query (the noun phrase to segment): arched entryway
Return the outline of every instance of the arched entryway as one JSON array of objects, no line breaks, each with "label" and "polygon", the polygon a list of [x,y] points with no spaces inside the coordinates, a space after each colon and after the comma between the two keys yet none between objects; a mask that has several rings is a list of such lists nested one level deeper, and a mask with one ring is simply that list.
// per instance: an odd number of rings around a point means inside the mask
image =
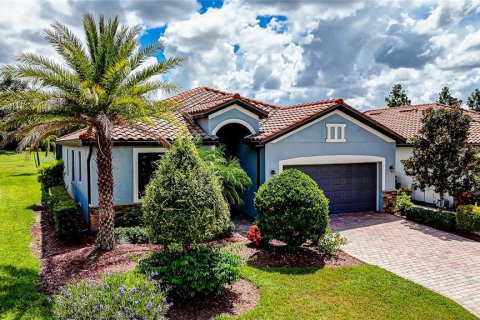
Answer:
[{"label": "arched entryway", "polygon": [[257,189],[257,150],[245,143],[244,138],[252,133],[250,128],[240,123],[227,123],[215,131],[220,141],[220,143],[224,145],[226,149],[226,157],[235,157],[239,159],[241,167],[245,170],[252,181],[252,187],[245,191],[242,197],[245,203],[243,206],[233,209],[252,215],[255,213],[253,203],[254,193]]}]

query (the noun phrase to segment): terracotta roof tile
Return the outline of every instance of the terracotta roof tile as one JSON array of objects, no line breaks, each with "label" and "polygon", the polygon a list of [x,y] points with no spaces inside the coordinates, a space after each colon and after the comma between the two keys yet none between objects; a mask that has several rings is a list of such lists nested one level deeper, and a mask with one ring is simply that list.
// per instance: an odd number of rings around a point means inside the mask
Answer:
[{"label": "terracotta roof tile", "polygon": [[[166,120],[153,119],[154,125],[152,126],[140,122],[137,126],[118,125],[113,127],[112,132],[112,139],[115,141],[159,141],[162,139],[173,140],[182,130],[175,124]],[[204,140],[210,140],[214,137],[209,136],[197,125],[186,119],[182,114],[175,110],[174,116],[181,125],[185,126],[192,135],[195,133],[201,135]],[[86,135],[87,129],[83,129],[59,138],[58,141],[84,140],[85,141],[94,139],[94,132],[89,136]]]},{"label": "terracotta roof tile", "polygon": [[[268,117],[260,120],[260,133],[256,135],[251,136],[250,139],[256,141],[263,141],[281,133],[306,121],[330,108],[343,103],[342,99],[325,100],[283,107],[266,103],[253,99],[241,96],[237,93],[230,93],[205,87],[194,88],[169,98],[169,100],[177,102],[179,105],[175,113],[177,120],[181,123],[187,126],[190,133],[198,133],[206,140],[217,139],[208,135],[192,120],[188,120],[189,116],[208,111],[225,103],[237,99],[249,104],[267,114]],[[139,124],[138,127],[120,126],[114,126],[112,134],[114,141],[155,141],[162,137],[165,139],[172,139],[180,132],[178,127],[164,120],[155,120],[155,126],[151,127],[144,124]],[[59,141],[76,140],[86,140],[93,139],[93,137],[84,137],[85,129],[60,138]]]},{"label": "terracotta roof tile", "polygon": [[260,121],[260,134],[251,137],[252,140],[259,141],[265,140],[289,129],[301,123],[326,110],[341,103],[341,99],[337,100],[326,100],[286,107],[279,107],[270,113],[269,117]]},{"label": "terracotta roof tile", "polygon": [[[429,103],[425,104],[378,109],[368,110],[365,114],[407,139],[407,142],[411,142],[413,137],[418,133],[422,125],[421,120],[423,116],[423,111],[429,108],[438,109],[445,108],[445,105],[438,103]],[[478,144],[480,143],[480,112],[468,110],[464,110],[464,112],[472,117],[472,121],[468,140],[469,143]]]}]

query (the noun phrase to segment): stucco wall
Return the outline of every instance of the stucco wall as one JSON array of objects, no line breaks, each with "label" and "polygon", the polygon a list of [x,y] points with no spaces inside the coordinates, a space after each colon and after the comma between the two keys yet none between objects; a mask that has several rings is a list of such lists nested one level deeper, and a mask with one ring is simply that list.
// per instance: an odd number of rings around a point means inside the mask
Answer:
[{"label": "stucco wall", "polygon": [[259,126],[258,117],[250,112],[245,110],[242,107],[235,105],[223,109],[221,112],[214,113],[209,116],[208,119],[200,119],[198,122],[201,127],[209,134],[213,134],[214,130],[223,122],[229,120],[239,120],[247,124],[244,126],[251,128],[257,133],[259,132]]},{"label": "stucco wall", "polygon": [[[85,221],[88,221],[88,194],[87,161],[89,147],[80,147],[62,146],[62,158],[64,161],[64,177],[66,188],[75,201],[80,204],[80,210]],[[75,162],[75,181],[72,180],[72,151],[74,152]],[[80,177],[80,165],[81,167],[81,180]]]},{"label": "stucco wall", "polygon": [[[404,167],[401,161],[407,159],[411,157],[413,152],[413,147],[396,147],[396,169],[397,181],[402,186],[411,188],[412,186],[413,179],[405,174]],[[418,189],[412,190],[412,199],[423,202],[434,204],[438,204],[438,200],[440,199],[439,194],[435,192],[432,188],[426,188],[425,191]],[[450,205],[453,204],[453,197],[447,197],[448,202],[449,201]]]},{"label": "stucco wall", "polygon": [[[339,114],[331,114],[331,115],[299,131],[276,142],[275,141],[268,143],[265,147],[265,176],[267,180],[272,177],[271,171],[280,172],[280,161],[294,158],[307,157],[341,155],[358,156],[372,156],[385,158],[385,186],[379,188],[379,198],[378,209],[381,210],[381,195],[382,189],[391,190],[395,188],[395,174],[389,171],[389,166],[395,166],[395,142],[388,142],[380,137],[351,121]],[[346,124],[346,142],[338,143],[326,143],[326,123]],[[383,180],[381,174],[381,168],[379,168],[379,184]]]}]

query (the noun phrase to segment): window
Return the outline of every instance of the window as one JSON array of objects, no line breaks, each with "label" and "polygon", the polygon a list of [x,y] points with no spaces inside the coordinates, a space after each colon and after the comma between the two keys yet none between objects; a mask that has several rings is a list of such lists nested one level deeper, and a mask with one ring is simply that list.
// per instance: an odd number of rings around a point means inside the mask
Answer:
[{"label": "window", "polygon": [[346,124],[335,124],[327,123],[326,126],[327,133],[326,136],[326,142],[346,142],[346,138],[345,133]]},{"label": "window", "polygon": [[78,159],[79,175],[79,182],[83,181],[82,180],[82,168],[81,153],[82,152],[78,151]]},{"label": "window", "polygon": [[75,163],[74,150],[71,151],[71,152],[72,170],[72,181],[75,181]]},{"label": "window", "polygon": [[140,202],[145,194],[145,189],[151,178],[153,174],[156,169],[156,162],[160,160],[166,150],[165,148],[133,148],[134,182],[134,202]]}]

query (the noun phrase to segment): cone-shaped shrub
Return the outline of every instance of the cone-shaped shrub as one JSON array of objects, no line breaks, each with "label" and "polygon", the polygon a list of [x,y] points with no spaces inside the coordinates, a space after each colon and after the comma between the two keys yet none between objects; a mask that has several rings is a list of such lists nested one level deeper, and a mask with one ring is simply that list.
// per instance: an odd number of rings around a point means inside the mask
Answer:
[{"label": "cone-shaped shrub", "polygon": [[147,187],[143,204],[144,216],[144,221],[150,241],[162,244],[166,248],[172,245],[181,245],[184,249],[188,249],[191,245],[209,240],[223,232],[228,226],[230,221],[229,208],[223,196],[219,181],[212,169],[202,161],[194,144],[189,138],[184,139],[177,139],[159,163],[157,171]]},{"label": "cone-shaped shrub", "polygon": [[255,197],[255,207],[259,214],[258,219],[258,226],[262,235],[262,239],[269,240],[274,239],[283,241],[289,246],[293,248],[299,246],[308,240],[315,241],[315,242],[323,236],[329,223],[329,216],[328,201],[323,192],[309,176],[296,169],[289,169],[275,176],[260,187]]}]

